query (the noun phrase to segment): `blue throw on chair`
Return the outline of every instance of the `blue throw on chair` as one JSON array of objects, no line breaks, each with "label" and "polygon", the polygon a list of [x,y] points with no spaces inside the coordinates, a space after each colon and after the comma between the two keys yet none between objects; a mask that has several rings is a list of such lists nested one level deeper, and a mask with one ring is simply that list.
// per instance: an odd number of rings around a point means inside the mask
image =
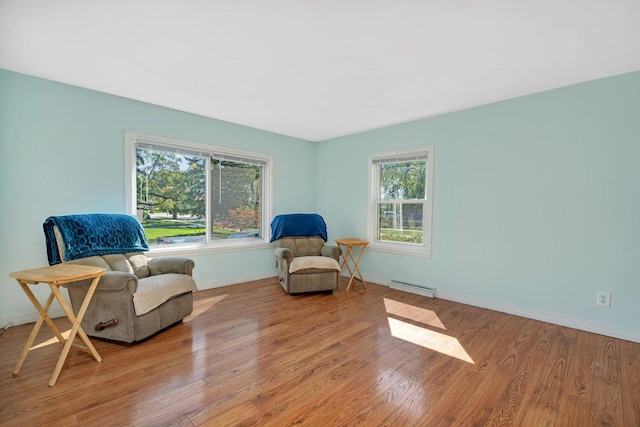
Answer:
[{"label": "blue throw on chair", "polygon": [[[123,214],[79,214],[81,215],[53,216],[46,219],[43,225],[46,241],[48,260],[50,265],[58,264],[62,262],[91,256],[148,251],[149,249],[143,229],[136,217]],[[57,227],[65,249],[64,254],[64,259],[61,259],[54,227]]]},{"label": "blue throw on chair", "polygon": [[328,237],[326,224],[323,218],[317,214],[287,214],[276,216],[271,223],[271,231],[272,231],[270,243],[282,237],[309,236],[320,235],[326,243]]}]

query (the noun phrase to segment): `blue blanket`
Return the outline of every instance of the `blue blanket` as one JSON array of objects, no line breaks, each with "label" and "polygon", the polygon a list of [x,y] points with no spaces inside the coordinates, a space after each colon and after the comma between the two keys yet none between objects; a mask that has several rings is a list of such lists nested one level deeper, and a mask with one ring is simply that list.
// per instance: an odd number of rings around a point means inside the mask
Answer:
[{"label": "blue blanket", "polygon": [[[47,218],[43,225],[46,241],[48,260],[50,265],[58,264],[62,262],[91,256],[132,252],[148,251],[149,249],[142,226],[134,216],[121,214],[84,214],[80,215],[54,216]],[[58,249],[58,244],[54,230],[54,225],[58,228],[64,248],[64,260]]]},{"label": "blue blanket", "polygon": [[328,238],[326,224],[323,218],[317,214],[289,214],[285,215],[279,215],[275,217],[271,223],[271,231],[272,231],[270,243],[282,237],[301,236],[311,236],[320,235],[326,242]]}]

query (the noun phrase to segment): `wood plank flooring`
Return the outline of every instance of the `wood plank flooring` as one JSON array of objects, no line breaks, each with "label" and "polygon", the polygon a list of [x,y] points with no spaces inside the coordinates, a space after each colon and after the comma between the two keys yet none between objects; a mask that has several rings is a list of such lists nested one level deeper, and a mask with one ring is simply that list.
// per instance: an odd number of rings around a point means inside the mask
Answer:
[{"label": "wood plank flooring", "polygon": [[[640,344],[456,303],[409,294],[370,283],[368,289],[344,292],[345,282],[337,293],[287,296],[274,278],[195,293],[195,312],[184,321],[143,342],[130,346],[93,339],[104,361],[97,363],[89,354],[73,349],[55,387],[46,386],[62,346],[44,326],[35,343],[42,346],[30,352],[18,377],[10,374],[33,324],[11,327],[0,338],[0,426],[251,426],[285,426],[297,424],[313,426],[601,426],[640,426]],[[70,328],[65,319],[55,319],[62,331]]]}]

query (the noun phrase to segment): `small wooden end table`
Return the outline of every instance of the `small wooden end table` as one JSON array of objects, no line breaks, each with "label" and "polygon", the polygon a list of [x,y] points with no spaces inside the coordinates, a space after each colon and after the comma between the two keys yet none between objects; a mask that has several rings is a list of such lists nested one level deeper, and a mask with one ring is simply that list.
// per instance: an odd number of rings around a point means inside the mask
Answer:
[{"label": "small wooden end table", "polygon": [[[24,291],[41,316],[36,322],[17,362],[13,371],[14,376],[18,375],[24,361],[43,323],[47,323],[63,347],[57,363],[48,384],[50,386],[55,385],[65,361],[72,346],[92,354],[96,361],[100,362],[102,359],[81,326],[82,320],[100,279],[106,272],[105,268],[70,264],[58,264],[58,265],[15,272],[9,275],[17,280]],[[63,284],[85,279],[92,279],[89,289],[76,317],[58,289]],[[69,337],[65,340],[60,331],[48,315],[49,310],[55,298],[57,299],[72,325]],[[47,283],[52,291],[43,307],[27,285],[35,285],[40,283]],[[85,344],[83,345],[73,343],[77,334]]]},{"label": "small wooden end table", "polygon": [[[354,280],[355,279],[360,280],[365,288],[367,287],[359,268],[359,264],[369,242],[358,238],[341,238],[335,240],[339,247],[346,246],[346,253],[342,251],[343,260],[341,267],[341,272],[344,268],[346,266],[350,274],[350,279],[346,288],[346,292],[348,292]],[[352,247],[363,246],[357,259],[355,258]],[[354,264],[353,271],[349,263],[349,259]],[[355,277],[357,273],[358,277]]]}]

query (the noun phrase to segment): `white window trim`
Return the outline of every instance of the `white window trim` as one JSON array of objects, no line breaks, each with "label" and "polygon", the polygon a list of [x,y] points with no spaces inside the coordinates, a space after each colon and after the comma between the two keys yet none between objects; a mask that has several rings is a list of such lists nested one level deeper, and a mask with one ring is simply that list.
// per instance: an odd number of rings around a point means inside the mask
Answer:
[{"label": "white window trim", "polygon": [[[425,257],[432,257],[432,227],[433,205],[433,169],[434,147],[432,145],[372,154],[368,158],[369,174],[369,194],[367,210],[367,237],[370,243],[366,249],[370,250]],[[375,161],[392,157],[400,157],[415,153],[423,153],[427,152],[426,175],[426,197],[425,208],[423,212],[423,245],[408,243],[377,240],[377,204],[379,197],[378,181],[379,182],[378,170]]]},{"label": "white window trim", "polygon": [[[191,142],[170,138],[156,136],[134,132],[125,131],[125,212],[132,215],[136,215],[137,206],[135,189],[136,177],[136,148],[139,141],[145,141],[160,145],[164,144],[173,147],[183,147],[187,150],[196,151],[221,153],[233,156],[267,162],[262,178],[263,182],[262,205],[263,213],[261,221],[261,228],[263,235],[261,239],[230,239],[218,241],[214,244],[198,244],[172,245],[168,247],[150,247],[149,254],[159,256],[177,253],[184,255],[194,255],[221,252],[273,248],[269,241],[270,220],[272,216],[272,170],[273,160],[271,155]],[[210,207],[208,202],[206,208],[207,224],[206,229],[210,231]],[[209,193],[209,179],[206,180],[207,194]]]}]

